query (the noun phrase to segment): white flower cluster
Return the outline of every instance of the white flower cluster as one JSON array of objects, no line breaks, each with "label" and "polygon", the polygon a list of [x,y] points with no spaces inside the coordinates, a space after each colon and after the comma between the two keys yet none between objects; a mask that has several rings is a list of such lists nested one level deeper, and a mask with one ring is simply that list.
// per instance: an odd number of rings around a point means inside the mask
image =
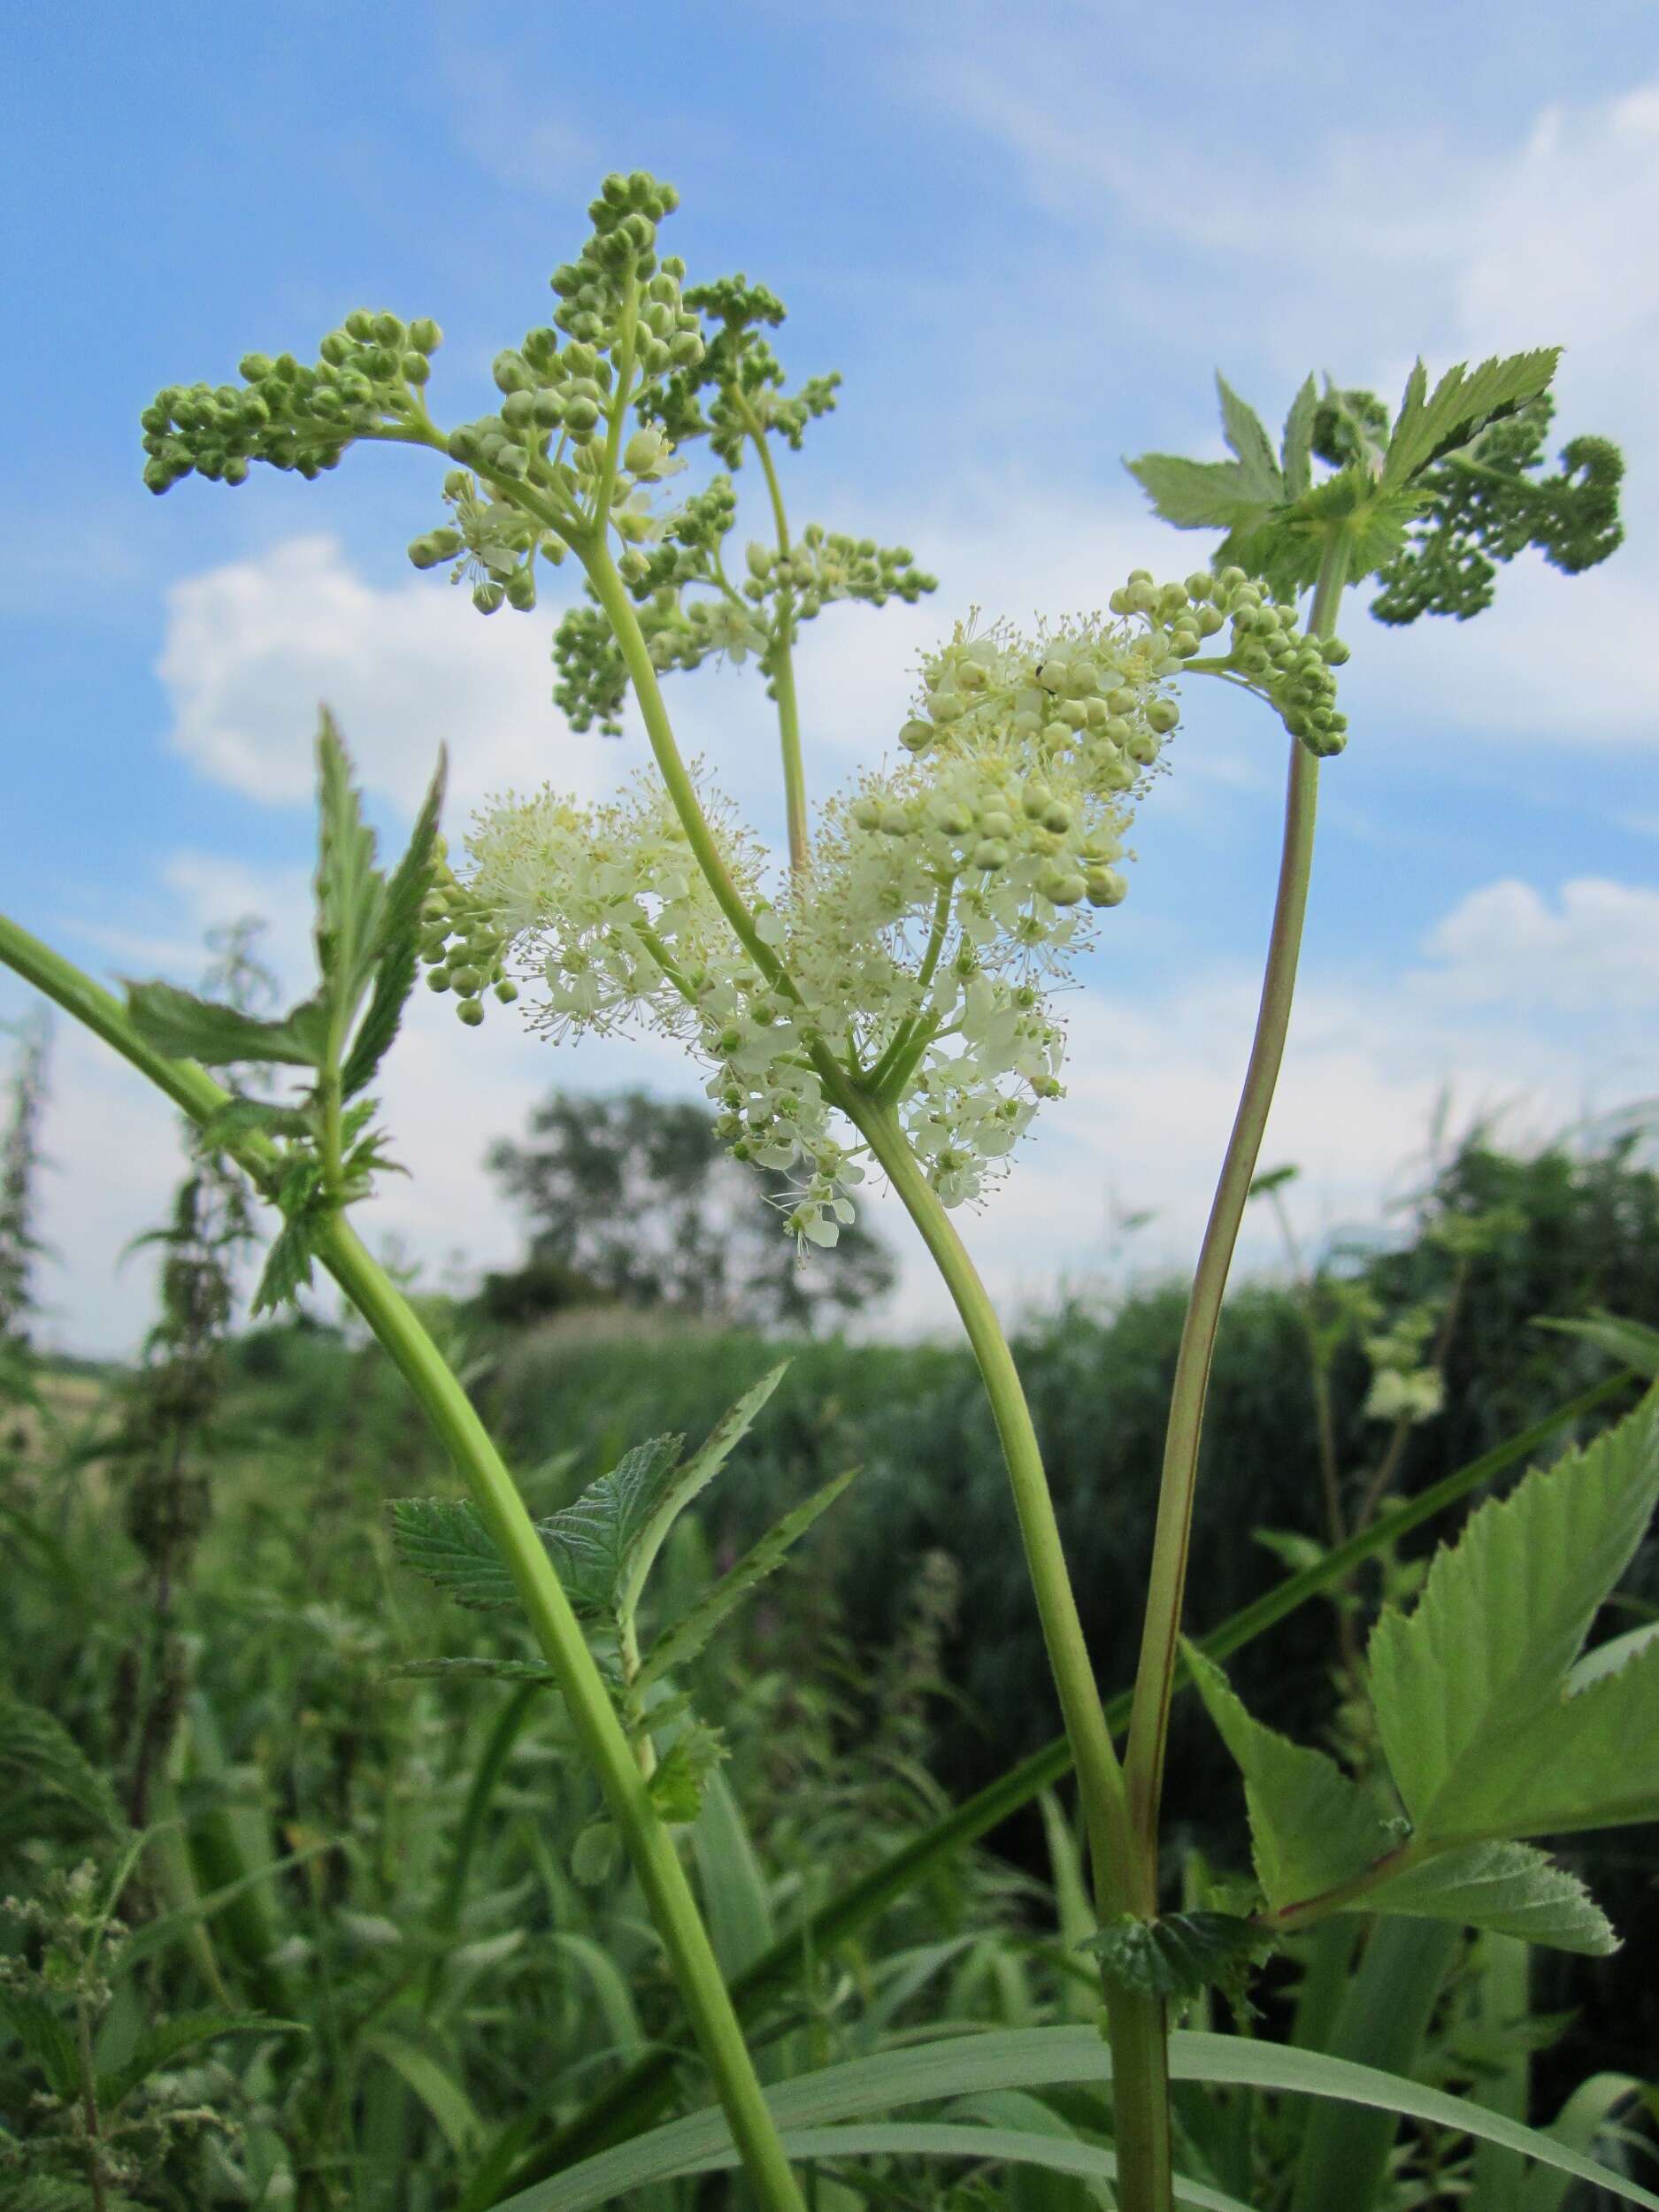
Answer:
[{"label": "white flower cluster", "polygon": [[1201,578],[1160,588],[1139,572],[1113,600],[1122,619],[1092,616],[1025,637],[1002,626],[964,628],[924,663],[915,712],[899,733],[902,756],[823,810],[808,866],[768,902],[764,857],[718,804],[707,810],[727,867],[777,964],[772,973],[740,941],[704,879],[665,792],[652,778],[610,805],[583,810],[554,795],[495,804],[472,838],[472,888],[511,940],[533,991],[532,1018],[557,1035],[638,1019],[683,1039],[706,1064],[720,1133],[740,1156],[803,1177],[788,1226],[800,1239],[831,1245],[849,1218],[865,1145],[832,1096],[849,1085],[872,1111],[892,1112],[946,1204],[972,1200],[1029,1124],[1039,1101],[1059,1094],[1064,1039],[1050,998],[1100,910],[1123,900],[1125,836],[1179,715],[1171,682],[1235,611],[1258,623],[1259,595]]}]

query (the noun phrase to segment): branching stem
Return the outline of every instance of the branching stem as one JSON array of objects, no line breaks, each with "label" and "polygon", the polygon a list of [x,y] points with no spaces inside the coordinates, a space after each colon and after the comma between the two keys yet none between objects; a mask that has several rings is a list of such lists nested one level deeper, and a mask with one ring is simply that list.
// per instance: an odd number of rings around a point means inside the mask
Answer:
[{"label": "branching stem", "polygon": [[[803,2200],[764,2097],[743,2035],[672,1836],[651,1803],[647,1783],[574,1613],[512,1479],[467,1396],[406,1299],[338,1214],[317,1235],[316,1251],[399,1370],[449,1452],[509,1567],[526,1618],[549,1665],[641,1883],[755,2193],[767,2212],[804,2212]],[[200,1125],[227,1103],[228,1094],[196,1063],[169,1060],[143,1043],[120,1005],[81,971],[0,916],[0,959],[111,1044]],[[262,1187],[268,1187],[274,1155],[265,1140],[251,1137],[229,1148]]]}]

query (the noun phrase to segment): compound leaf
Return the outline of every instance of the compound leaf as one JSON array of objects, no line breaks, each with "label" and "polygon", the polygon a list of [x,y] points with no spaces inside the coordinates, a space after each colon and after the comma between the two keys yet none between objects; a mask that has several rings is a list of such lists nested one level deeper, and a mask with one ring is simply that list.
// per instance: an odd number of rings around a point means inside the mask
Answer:
[{"label": "compound leaf", "polygon": [[1561,349],[1547,348],[1502,358],[1492,357],[1472,371],[1462,364],[1447,372],[1425,399],[1426,376],[1420,359],[1412,371],[1384,462],[1383,481],[1390,487],[1402,486],[1423,467],[1470,441],[1485,424],[1540,396],[1552,381]]},{"label": "compound leaf", "polygon": [[[1527,1773],[1542,1782],[1539,1750],[1545,1740],[1562,1755],[1575,1725],[1588,1733],[1609,1708],[1588,1709],[1598,1691],[1563,1706],[1564,1681],[1598,1609],[1624,1571],[1659,1500],[1659,1397],[1651,1397],[1625,1421],[1549,1469],[1532,1471],[1508,1499],[1486,1505],[1472,1516],[1457,1543],[1438,1551],[1412,1613],[1386,1609],[1374,1630],[1367,1654],[1370,1690],[1389,1769],[1412,1820],[1425,1840],[1473,1833],[1502,1836],[1550,1832],[1531,1816],[1519,1827],[1477,1816],[1479,1807],[1519,1806],[1517,1792]],[[1606,1686],[1623,1695],[1640,1695],[1621,1687],[1641,1666],[1640,1660]],[[1627,1750],[1617,1780],[1634,1783]],[[1567,1791],[1571,1802],[1587,1807],[1585,1793]],[[1659,1795],[1659,1770],[1647,1791]]]},{"label": "compound leaf", "polygon": [[1256,1871],[1269,1907],[1277,1909],[1318,1897],[1348,1881],[1399,1846],[1400,1825],[1380,1815],[1372,1801],[1324,1754],[1295,1743],[1251,1717],[1217,1666],[1191,1644],[1183,1644],[1184,1655],[1194,1686],[1244,1777]]}]

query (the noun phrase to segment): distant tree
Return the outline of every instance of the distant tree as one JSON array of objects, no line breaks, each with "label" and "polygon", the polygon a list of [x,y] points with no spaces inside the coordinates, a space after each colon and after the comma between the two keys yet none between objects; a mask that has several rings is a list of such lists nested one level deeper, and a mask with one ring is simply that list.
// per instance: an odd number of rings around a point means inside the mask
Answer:
[{"label": "distant tree", "polygon": [[42,1248],[35,1233],[41,1154],[38,1131],[46,1099],[46,1071],[50,1033],[50,1018],[40,1010],[19,1025],[19,1049],[9,1087],[4,1130],[0,1132],[0,1385],[26,1372],[31,1345],[30,1327],[35,1307],[33,1283],[34,1265]]},{"label": "distant tree", "polygon": [[714,1134],[704,1108],[630,1090],[600,1097],[555,1092],[531,1117],[529,1142],[499,1141],[488,1155],[488,1165],[529,1217],[533,1232],[526,1266],[487,1278],[482,1302],[499,1319],[521,1320],[565,1306],[613,1300],[716,1318],[810,1330],[874,1304],[890,1290],[895,1271],[887,1248],[859,1223],[846,1226],[836,1248],[801,1262],[781,1224],[791,1178],[736,1163]]}]

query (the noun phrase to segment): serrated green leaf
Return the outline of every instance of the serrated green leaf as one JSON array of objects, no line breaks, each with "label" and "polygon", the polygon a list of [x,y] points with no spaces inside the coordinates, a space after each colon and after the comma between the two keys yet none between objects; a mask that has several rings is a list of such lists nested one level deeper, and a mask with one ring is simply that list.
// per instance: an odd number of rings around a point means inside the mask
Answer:
[{"label": "serrated green leaf", "polygon": [[651,1801],[660,1818],[671,1824],[687,1824],[698,1816],[709,1778],[727,1755],[718,1732],[695,1719],[686,1723],[652,1773],[648,1786]]},{"label": "serrated green leaf", "polygon": [[227,1005],[158,981],[126,985],[128,1015],[143,1041],[169,1057],[194,1059],[211,1067],[236,1064],[290,1064],[317,1069],[326,1050],[327,1013],[316,999],[304,1002],[279,1021],[259,1020]]},{"label": "serrated green leaf", "polygon": [[1286,420],[1281,448],[1281,465],[1286,497],[1293,502],[1301,498],[1311,487],[1311,442],[1314,419],[1318,403],[1315,380],[1310,373],[1294,397]]},{"label": "serrated green leaf", "polygon": [[447,784],[447,751],[441,747],[438,761],[413,827],[408,847],[387,882],[384,905],[374,949],[378,954],[395,945],[419,923],[421,904],[432,888],[435,872],[437,839]]},{"label": "serrated green leaf", "polygon": [[1270,437],[1257,415],[1229,386],[1218,372],[1216,376],[1225,439],[1239,461],[1245,487],[1251,496],[1268,505],[1281,503],[1285,498],[1285,484]]},{"label": "serrated green leaf", "polygon": [[376,840],[363,817],[360,795],[352,780],[349,759],[329,711],[322,710],[316,750],[319,787],[319,861],[314,883],[316,903],[314,938],[326,999],[338,1018],[348,1021],[355,1012],[371,972],[385,903],[386,886],[374,866]]},{"label": "serrated green leaf", "polygon": [[1251,1717],[1218,1667],[1191,1644],[1183,1643],[1183,1652],[1195,1687],[1244,1777],[1256,1871],[1269,1907],[1276,1910],[1316,1898],[1351,1880],[1399,1846],[1402,1831],[1324,1753],[1294,1743]]},{"label": "serrated green leaf", "polygon": [[1261,522],[1268,510],[1268,503],[1254,495],[1247,485],[1242,469],[1236,462],[1198,462],[1177,456],[1147,454],[1124,465],[1146,491],[1157,515],[1179,528],[1212,527],[1233,529]]},{"label": "serrated green leaf", "polygon": [[1211,1985],[1239,1993],[1251,1963],[1271,1948],[1271,1939],[1247,1917],[1201,1910],[1164,1916],[1150,1923],[1128,1914],[1109,1922],[1078,1947],[1094,1953],[1105,1982],[1136,1994],[1177,2000],[1195,1998]]},{"label": "serrated green leaf", "polygon": [[311,1209],[286,1219],[272,1242],[250,1309],[252,1317],[280,1307],[283,1303],[296,1297],[300,1289],[311,1286],[312,1279],[313,1235],[320,1218]]},{"label": "serrated green leaf", "polygon": [[99,2107],[111,2114],[153,2074],[168,2070],[186,2054],[227,2035],[310,2033],[303,2023],[274,2019],[259,2013],[206,2012],[175,2016],[144,2032],[127,2063],[96,2078]]},{"label": "serrated green leaf", "polygon": [[71,2096],[79,2085],[81,2075],[79,2053],[73,2032],[53,2007],[35,1992],[12,1983],[0,1982],[0,2027],[12,2031],[29,2063],[38,2070],[56,2095]]},{"label": "serrated green leaf", "polygon": [[476,1609],[511,1609],[517,1604],[517,1594],[508,1567],[475,1508],[469,1502],[441,1499],[404,1499],[394,1501],[391,1508],[394,1548],[403,1563],[429,1580],[454,1601]]},{"label": "serrated green leaf", "polygon": [[385,1670],[381,1678],[388,1681],[405,1679],[492,1678],[556,1686],[557,1678],[552,1669],[541,1663],[482,1656],[461,1655],[414,1660],[400,1663]]},{"label": "serrated green leaf", "polygon": [[853,1469],[833,1479],[779,1522],[652,1645],[640,1669],[636,1685],[641,1690],[687,1664],[699,1654],[721,1624],[782,1562],[791,1549],[846,1489],[857,1471]]},{"label": "serrated green leaf", "polygon": [[1387,1915],[1438,1919],[1517,1937],[1532,1944],[1592,1955],[1607,1955],[1618,1948],[1617,1936],[1581,1881],[1542,1853],[1519,1842],[1478,1843],[1441,1853],[1394,1876],[1364,1893],[1358,1909]]},{"label": "serrated green leaf", "polygon": [[265,1101],[239,1096],[232,1098],[199,1125],[202,1141],[211,1148],[232,1148],[250,1136],[298,1138],[310,1134],[311,1125],[303,1110],[273,1104]]},{"label": "serrated green leaf", "polygon": [[107,1780],[94,1766],[62,1724],[43,1709],[0,1690],[0,1772],[10,1771],[70,1801],[96,1825],[114,1834],[127,1833],[127,1826]]},{"label": "serrated green leaf", "polygon": [[630,1448],[615,1469],[589,1486],[571,1504],[537,1525],[572,1607],[588,1617],[615,1612],[630,1538],[668,1490],[678,1468],[683,1438],[668,1434]]},{"label": "serrated green leaf", "polygon": [[781,1379],[787,1362],[772,1370],[727,1412],[696,1454],[680,1465],[681,1438],[661,1437],[633,1448],[611,1472],[590,1486],[568,1507],[537,1525],[573,1607],[591,1614],[632,1615],[657,1555],[675,1519],[714,1479]]},{"label": "serrated green leaf", "polygon": [[1435,1802],[1434,1818],[1444,1833],[1549,1836],[1659,1820],[1659,1640],[1649,1640],[1616,1673],[1602,1676],[1571,1696],[1558,1695],[1505,1735],[1488,1743],[1479,1764],[1470,1759],[1455,1770]]},{"label": "serrated green leaf", "polygon": [[376,964],[373,995],[342,1070],[342,1095],[351,1099],[369,1083],[397,1034],[403,1011],[418,979],[421,904],[432,887],[435,871],[437,834],[447,777],[447,757],[442,753],[405,853],[387,884],[372,950]]},{"label": "serrated green leaf", "polygon": [[1659,1640],[1659,1621],[1651,1621],[1598,1645],[1580,1656],[1569,1671],[1563,1692],[1570,1699],[1605,1678],[1617,1674],[1651,1644]]},{"label": "serrated green leaf", "polygon": [[[1471,1517],[1457,1543],[1437,1552],[1419,1599],[1409,1616],[1389,1608],[1376,1624],[1367,1654],[1370,1691],[1389,1770],[1419,1835],[1425,1840],[1551,1832],[1530,1816],[1519,1827],[1495,1814],[1498,1804],[1518,1807],[1517,1787],[1529,1772],[1540,1779],[1538,1748],[1546,1739],[1563,1756],[1574,1724],[1589,1732],[1605,1710],[1594,1690],[1563,1708],[1564,1680],[1600,1607],[1628,1564],[1659,1500],[1659,1398],[1651,1398],[1625,1421],[1549,1469],[1531,1472],[1508,1499],[1485,1505]],[[1627,1743],[1618,1780],[1632,1781]],[[1606,1688],[1616,1689],[1643,1664],[1640,1660]],[[1659,1798],[1659,1769],[1647,1793]]]},{"label": "serrated green leaf", "polygon": [[1568,1318],[1540,1317],[1533,1325],[1580,1338],[1649,1379],[1659,1379],[1659,1331],[1631,1319],[1598,1310],[1586,1317]]},{"label": "serrated green leaf", "polygon": [[1541,395],[1552,381],[1561,349],[1547,348],[1502,358],[1491,357],[1471,372],[1464,364],[1448,371],[1425,400],[1426,376],[1420,360],[1413,369],[1384,461],[1383,481],[1390,487],[1402,486],[1419,470],[1471,438],[1484,424]]},{"label": "serrated green leaf", "polygon": [[659,1491],[642,1489],[628,1502],[626,1514],[624,1604],[632,1610],[673,1522],[716,1477],[780,1384],[789,1363],[780,1362],[732,1406],[699,1449]]}]

